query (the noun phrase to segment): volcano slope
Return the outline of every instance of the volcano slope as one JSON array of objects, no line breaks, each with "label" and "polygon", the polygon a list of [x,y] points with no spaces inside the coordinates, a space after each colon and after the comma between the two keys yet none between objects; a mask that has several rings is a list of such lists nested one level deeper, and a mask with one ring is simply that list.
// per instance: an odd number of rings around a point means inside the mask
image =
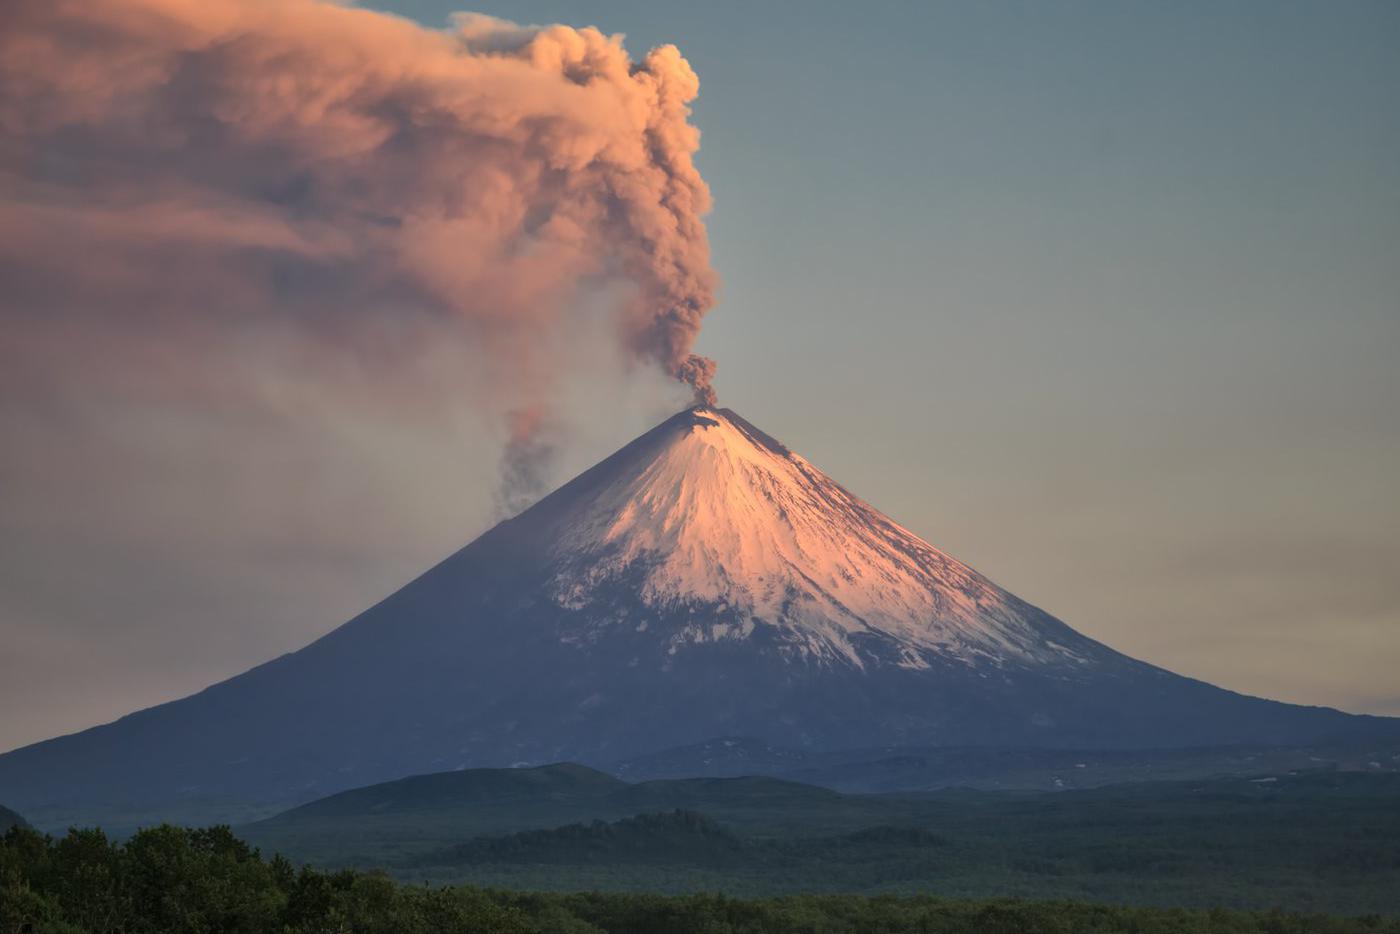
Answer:
[{"label": "volcano slope", "polygon": [[730,410],[699,407],[678,413],[517,516],[499,524],[390,597],[312,644],[189,697],[0,756],[0,798],[28,813],[97,815],[128,807],[207,803],[292,802],[413,773],[570,760],[598,764],[722,736],[745,736],[786,747],[821,750],[877,746],[1015,746],[1102,749],[1317,742],[1371,734],[1395,735],[1400,722],[1242,696],[1123,656],[1016,597],[892,521]]}]

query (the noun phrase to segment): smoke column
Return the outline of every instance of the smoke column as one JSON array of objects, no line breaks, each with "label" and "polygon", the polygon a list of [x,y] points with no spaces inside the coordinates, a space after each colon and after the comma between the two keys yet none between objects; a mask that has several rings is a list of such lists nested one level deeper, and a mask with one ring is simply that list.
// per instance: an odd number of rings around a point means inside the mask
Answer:
[{"label": "smoke column", "polygon": [[[18,0],[0,6],[0,309],[0,392],[17,392],[64,360],[75,334],[172,344],[165,376],[199,386],[210,378],[194,347],[225,345],[253,325],[292,329],[330,343],[389,344],[446,321],[503,382],[501,409],[545,406],[556,368],[572,365],[557,347],[585,304],[606,296],[606,320],[624,360],[656,366],[710,400],[713,363],[690,352],[716,289],[703,219],[711,197],[692,160],[700,136],[688,119],[699,81],[675,47],[661,46],[634,62],[617,37],[589,28],[523,27],[482,16],[459,14],[445,30],[428,29],[398,17],[311,0]],[[532,447],[517,423],[510,431],[522,451]],[[95,368],[116,366],[105,351]]]}]

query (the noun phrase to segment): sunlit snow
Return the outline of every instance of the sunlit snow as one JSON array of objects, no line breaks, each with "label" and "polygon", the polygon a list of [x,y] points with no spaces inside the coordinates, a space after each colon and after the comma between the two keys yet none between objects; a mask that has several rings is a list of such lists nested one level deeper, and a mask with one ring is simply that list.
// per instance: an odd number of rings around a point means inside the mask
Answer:
[{"label": "sunlit snow", "polygon": [[599,486],[574,502],[560,503],[553,535],[558,572],[552,584],[560,605],[582,609],[609,583],[640,570],[642,600],[651,607],[698,605],[723,608],[736,623],[715,623],[712,618],[684,627],[679,641],[692,643],[749,637],[756,621],[784,628],[790,641],[815,655],[862,664],[850,638],[860,632],[879,632],[901,643],[898,665],[927,668],[926,654],[965,659],[1044,658],[1075,660],[1071,651],[1046,639],[1026,617],[1022,604],[966,566],[939,551],[835,483],[809,462],[772,441],[728,410],[695,409],[688,418],[674,419],[648,442],[623,451]]}]

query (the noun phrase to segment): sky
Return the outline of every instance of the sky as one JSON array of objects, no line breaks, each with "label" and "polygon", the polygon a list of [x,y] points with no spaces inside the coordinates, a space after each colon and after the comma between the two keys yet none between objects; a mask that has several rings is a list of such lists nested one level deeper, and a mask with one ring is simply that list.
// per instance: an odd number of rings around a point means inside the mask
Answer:
[{"label": "sky", "polygon": [[[864,5],[617,2],[480,3],[475,11],[525,24],[560,22],[622,34],[633,58],[673,42],[700,79],[692,120],[701,132],[695,163],[714,200],[706,225],[719,294],[693,349],[718,361],[718,398],[929,541],[1083,632],[1133,656],[1231,688],[1289,701],[1400,715],[1400,339],[1400,7],[1387,3],[881,3]],[[50,316],[65,353],[18,344],[37,314],[15,291],[0,300],[9,373],[0,385],[0,750],[83,728],[199,689],[321,636],[486,529],[502,512],[501,460],[527,396],[483,399],[479,384],[528,386],[489,328],[419,341],[412,323],[379,330],[373,348],[339,333],[315,350],[265,320],[214,332],[166,320]],[[577,329],[559,333],[545,360],[580,354],[609,366],[557,369],[542,485],[560,482],[687,402],[655,366],[672,358]],[[439,28],[457,4],[388,0],[372,5]],[[56,244],[57,260],[77,279],[105,266],[100,247]],[[268,274],[262,300],[300,302],[304,282]],[[492,352],[460,359],[450,350],[476,339]]]}]

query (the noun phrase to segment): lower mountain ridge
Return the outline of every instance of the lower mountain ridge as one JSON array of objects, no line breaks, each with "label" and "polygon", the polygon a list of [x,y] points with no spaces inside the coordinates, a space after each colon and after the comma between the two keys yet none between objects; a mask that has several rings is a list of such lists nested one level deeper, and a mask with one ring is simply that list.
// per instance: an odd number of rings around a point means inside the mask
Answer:
[{"label": "lower mountain ridge", "polygon": [[373,866],[408,884],[468,884],[527,891],[720,892],[743,897],[805,893],[926,894],[1081,899],[1180,906],[1272,908],[1394,915],[1400,908],[1400,775],[1393,771],[1257,772],[1253,775],[1130,783],[1059,791],[1001,791],[958,788],[895,794],[844,794],[791,781],[760,777],[666,779],[628,783],[572,763],[525,769],[470,770],[411,777],[327,797],[234,831],[254,846],[329,870]]},{"label": "lower mountain ridge", "polygon": [[27,822],[18,814],[0,805],[0,836],[13,827],[24,827],[28,826]]},{"label": "lower mountain ridge", "polygon": [[191,696],[0,756],[0,798],[28,812],[84,818],[128,808],[203,814],[232,804],[291,803],[415,773],[572,760],[601,766],[724,736],[747,736],[776,747],[820,751],[892,746],[985,746],[1107,750],[1244,744],[1292,745],[1400,735],[1400,721],[1245,697],[1123,656],[1009,593],[895,523],[730,410],[697,407],[674,416],[512,519],[504,521],[390,597],[314,643]]}]

